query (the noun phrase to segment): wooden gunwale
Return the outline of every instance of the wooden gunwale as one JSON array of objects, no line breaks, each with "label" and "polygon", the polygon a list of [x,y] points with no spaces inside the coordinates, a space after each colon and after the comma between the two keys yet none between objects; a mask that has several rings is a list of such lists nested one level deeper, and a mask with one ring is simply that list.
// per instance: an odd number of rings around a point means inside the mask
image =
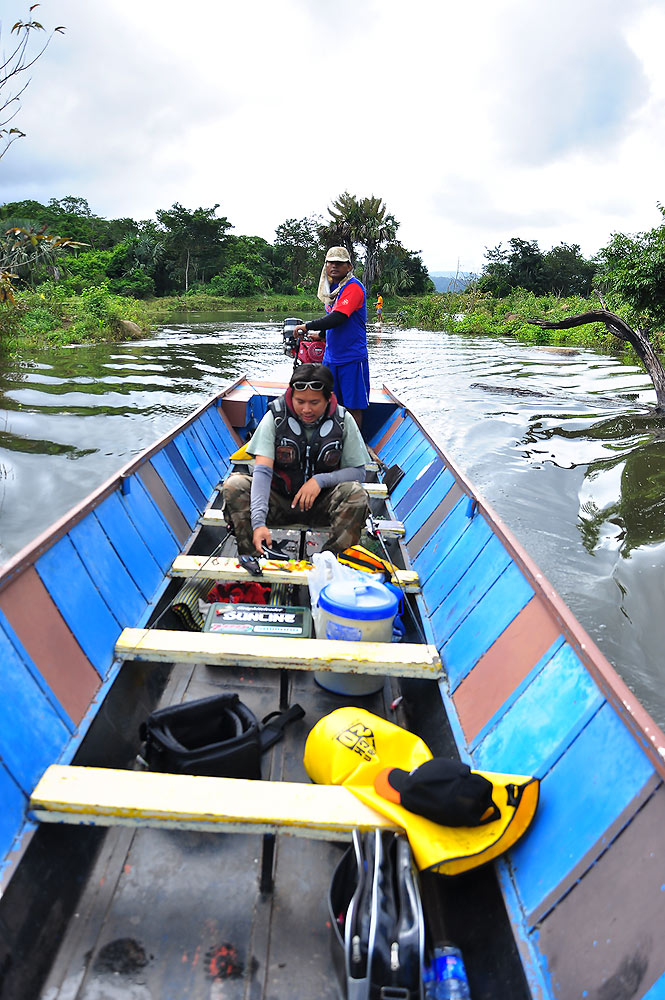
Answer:
[{"label": "wooden gunwale", "polygon": [[6,587],[17,575],[35,562],[40,555],[66,534],[76,524],[121,486],[123,481],[140,468],[185,429],[192,424],[208,409],[214,406],[229,393],[245,380],[244,376],[232,383],[215,396],[209,398],[172,429],[157,439],[154,443],[125,465],[115,474],[95,489],[82,501],[71,509],[13,557],[6,562],[0,571],[0,591]]},{"label": "wooden gunwale", "polygon": [[641,745],[661,777],[665,778],[665,734],[657,725],[575,617],[553,586],[523,548],[517,539],[495,511],[475,489],[469,480],[422,425],[417,416],[407,407],[384,384],[383,389],[395,404],[403,408],[444,462],[465,493],[476,501],[477,510],[484,518],[523,572],[536,593],[547,605],[557,623],[571,639],[574,650],[604,694]]}]

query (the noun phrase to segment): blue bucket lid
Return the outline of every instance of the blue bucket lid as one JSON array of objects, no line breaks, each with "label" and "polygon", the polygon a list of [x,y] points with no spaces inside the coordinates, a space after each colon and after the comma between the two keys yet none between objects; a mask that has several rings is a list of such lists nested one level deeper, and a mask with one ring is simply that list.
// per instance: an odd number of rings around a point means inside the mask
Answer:
[{"label": "blue bucket lid", "polygon": [[337,581],[324,586],[319,594],[318,605],[323,610],[341,617],[360,620],[377,620],[394,616],[398,608],[398,599],[389,589],[380,582],[352,583]]}]

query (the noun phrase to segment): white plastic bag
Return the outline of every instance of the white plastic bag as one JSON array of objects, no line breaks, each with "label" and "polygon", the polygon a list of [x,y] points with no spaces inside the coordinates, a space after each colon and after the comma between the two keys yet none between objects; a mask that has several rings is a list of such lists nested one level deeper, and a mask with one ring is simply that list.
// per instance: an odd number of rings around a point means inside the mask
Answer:
[{"label": "white plastic bag", "polygon": [[318,603],[319,595],[324,586],[334,581],[347,582],[351,584],[364,584],[376,578],[380,578],[380,574],[369,573],[355,569],[340,563],[331,551],[323,551],[312,555],[313,570],[307,571],[307,575],[313,621],[317,636],[320,632],[320,625],[321,613]]}]

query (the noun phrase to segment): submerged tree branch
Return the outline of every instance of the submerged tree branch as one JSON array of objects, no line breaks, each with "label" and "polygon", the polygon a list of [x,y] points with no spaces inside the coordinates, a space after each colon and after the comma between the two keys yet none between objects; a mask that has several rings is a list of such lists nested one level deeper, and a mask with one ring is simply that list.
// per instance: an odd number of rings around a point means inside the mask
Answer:
[{"label": "submerged tree branch", "polygon": [[538,326],[544,329],[568,329],[594,322],[602,322],[615,337],[631,344],[640,359],[652,381],[656,394],[658,412],[665,412],[665,369],[646,333],[638,329],[634,329],[617,315],[603,308],[568,317],[558,321],[551,321],[536,319],[526,320],[529,324]]}]

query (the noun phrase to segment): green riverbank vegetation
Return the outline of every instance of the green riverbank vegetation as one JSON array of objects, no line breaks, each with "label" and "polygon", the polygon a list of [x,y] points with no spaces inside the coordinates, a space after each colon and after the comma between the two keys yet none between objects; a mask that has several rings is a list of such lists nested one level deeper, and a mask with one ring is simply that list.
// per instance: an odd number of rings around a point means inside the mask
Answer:
[{"label": "green riverbank vegetation", "polygon": [[46,205],[30,200],[0,205],[0,349],[11,353],[37,347],[145,337],[169,319],[227,310],[267,319],[321,314],[316,291],[326,247],[337,244],[346,246],[368,293],[368,321],[374,321],[374,297],[380,292],[384,299],[383,322],[429,330],[514,337],[525,342],[571,346],[584,345],[619,352],[626,349],[601,323],[565,330],[544,330],[529,324],[528,319],[558,320],[599,307],[595,289],[603,293],[608,308],[647,332],[659,352],[662,348],[661,328],[665,328],[665,217],[656,228],[633,236],[616,233],[591,261],[583,257],[578,245],[563,244],[543,253],[536,242],[514,238],[488,252],[481,275],[452,282],[451,291],[437,292],[419,253],[405,248],[397,238],[399,224],[380,197],[359,198],[344,191],[328,209],[328,215],[286,220],[278,226],[272,243],[258,236],[235,235],[229,218],[218,214],[219,205],[189,210],[177,203],[167,210],[157,210],[154,220],[106,219],[94,214],[83,197],[52,198]]},{"label": "green riverbank vegetation", "polygon": [[218,214],[219,205],[190,210],[177,203],[155,213],[155,219],[138,221],[128,218],[108,220],[94,214],[83,197],[52,199],[45,205],[32,199],[0,205],[0,345],[6,350],[18,350],[21,344],[54,344],[126,337],[127,322],[135,324],[144,335],[158,323],[184,311],[227,309],[250,312],[321,312],[316,292],[326,248],[337,244],[346,246],[370,296],[380,288],[385,294],[421,295],[435,289],[419,254],[404,247],[397,238],[399,224],[379,197],[358,198],[344,191],[329,208],[327,220],[319,216],[286,220],[276,228],[273,244],[258,236],[236,235],[228,218]]}]

